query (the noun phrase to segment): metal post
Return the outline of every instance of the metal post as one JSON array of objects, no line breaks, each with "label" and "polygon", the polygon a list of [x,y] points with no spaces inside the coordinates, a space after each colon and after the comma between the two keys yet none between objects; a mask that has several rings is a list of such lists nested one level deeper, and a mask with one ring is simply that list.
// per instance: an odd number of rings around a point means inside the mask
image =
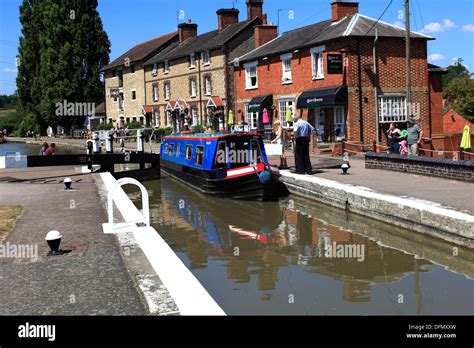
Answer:
[{"label": "metal post", "polygon": [[406,85],[407,93],[406,97],[407,105],[407,112],[411,107],[411,58],[410,35],[410,17],[409,4],[409,0],[405,0],[405,19],[406,41]]},{"label": "metal post", "polygon": [[93,138],[93,153],[96,154],[100,153],[100,139],[98,134],[96,133],[94,133]]},{"label": "metal post", "polygon": [[106,153],[110,154],[113,153],[113,132],[109,131],[107,131],[106,134]]}]

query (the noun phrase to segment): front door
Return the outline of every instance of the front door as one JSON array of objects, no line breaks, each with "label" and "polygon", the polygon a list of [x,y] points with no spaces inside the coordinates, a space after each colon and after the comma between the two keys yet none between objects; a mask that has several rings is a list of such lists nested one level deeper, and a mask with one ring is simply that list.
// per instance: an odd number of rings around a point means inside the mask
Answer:
[{"label": "front door", "polygon": [[342,140],[345,136],[345,120],[344,107],[342,106],[337,106],[339,107],[334,107],[334,130],[335,140],[338,141]]},{"label": "front door", "polygon": [[317,138],[318,142],[322,142],[326,140],[325,131],[325,126],[326,122],[325,118],[326,118],[325,110],[320,108],[316,108],[318,109],[315,109],[315,127],[317,131]]}]

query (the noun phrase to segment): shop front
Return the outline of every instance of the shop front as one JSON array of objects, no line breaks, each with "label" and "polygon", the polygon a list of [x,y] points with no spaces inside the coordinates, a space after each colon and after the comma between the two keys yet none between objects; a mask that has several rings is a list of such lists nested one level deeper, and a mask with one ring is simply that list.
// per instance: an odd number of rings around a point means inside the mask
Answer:
[{"label": "shop front", "polygon": [[348,96],[347,90],[347,86],[337,86],[335,87],[323,88],[305,91],[298,97],[297,104],[297,109],[308,109],[308,122],[312,124],[317,130],[317,142],[331,142],[342,141],[346,136],[346,116]]},{"label": "shop front", "polygon": [[251,128],[263,133],[266,139],[271,139],[272,135],[272,123],[274,107],[273,104],[273,94],[266,94],[264,95],[260,95],[252,98],[247,106],[246,115],[246,122],[251,125]]}]

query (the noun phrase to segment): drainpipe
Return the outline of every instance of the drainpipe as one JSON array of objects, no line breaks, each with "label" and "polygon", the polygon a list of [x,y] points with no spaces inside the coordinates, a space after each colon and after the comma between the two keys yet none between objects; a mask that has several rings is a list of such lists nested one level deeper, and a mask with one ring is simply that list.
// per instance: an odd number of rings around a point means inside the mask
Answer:
[{"label": "drainpipe", "polygon": [[375,29],[375,36],[373,48],[373,59],[374,81],[374,85],[375,107],[375,114],[376,120],[375,118],[376,130],[376,143],[378,144],[380,136],[379,132],[379,124],[378,103],[378,92],[379,80],[377,68],[376,48],[376,44],[378,40],[378,31],[379,30]]},{"label": "drainpipe", "polygon": [[202,97],[202,87],[201,68],[201,61],[202,51],[200,55],[199,53],[198,62],[198,70],[199,88],[199,100],[200,118],[200,123],[202,127],[203,125],[203,116]]},{"label": "drainpipe", "polygon": [[359,92],[358,91],[359,106],[359,111],[360,133],[360,141],[363,145],[364,140],[363,131],[364,122],[363,124],[363,116],[362,105],[363,107],[362,98],[362,86],[361,67],[360,46],[360,39],[357,39],[357,51],[358,61],[357,66],[358,64],[358,86]]}]

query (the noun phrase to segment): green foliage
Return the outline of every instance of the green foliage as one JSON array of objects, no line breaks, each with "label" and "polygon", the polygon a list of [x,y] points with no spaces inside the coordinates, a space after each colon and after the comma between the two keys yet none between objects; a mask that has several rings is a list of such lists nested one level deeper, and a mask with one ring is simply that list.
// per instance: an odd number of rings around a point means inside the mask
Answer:
[{"label": "green foliage", "polygon": [[444,90],[443,93],[448,102],[448,106],[464,117],[472,122],[474,119],[474,80],[468,77],[464,76],[465,77],[457,77],[451,80]]},{"label": "green foliage", "polygon": [[42,130],[49,126],[63,125],[66,129],[71,126],[82,127],[83,123],[83,117],[68,117],[56,115],[56,103],[65,101],[75,103],[100,103],[103,98],[103,84],[100,80],[100,69],[109,62],[110,43],[102,25],[97,9],[97,0],[80,1],[70,0],[45,0],[39,1],[23,0],[20,10],[20,20],[22,27],[18,56],[19,62],[17,81],[18,94],[21,106],[36,117]]},{"label": "green foliage", "polygon": [[4,129],[7,129],[8,133],[12,133],[17,130],[19,126],[23,119],[23,115],[19,112],[17,111],[13,111],[8,113],[0,119],[0,131]]},{"label": "green foliage", "polygon": [[166,136],[172,134],[173,130],[172,127],[166,127],[164,128],[156,128],[155,130],[155,134],[163,136]]},{"label": "green foliage", "polygon": [[16,136],[25,136],[28,130],[29,131],[30,130],[36,132],[34,133],[39,133],[39,128],[37,123],[36,118],[33,114],[28,114],[27,116],[23,118],[23,119],[19,125],[17,130],[15,133]]},{"label": "green foliage", "polygon": [[107,131],[111,129],[112,127],[112,125],[108,123],[104,123],[106,122],[102,123],[99,123],[96,128],[96,130],[101,131]]},{"label": "green foliage", "polygon": [[18,100],[18,95],[14,94],[12,95],[0,95],[0,108],[9,109],[15,108],[17,104]]},{"label": "green foliage", "polygon": [[204,133],[205,130],[203,126],[201,125],[196,125],[192,127],[192,131],[193,129],[195,133]]},{"label": "green foliage", "polygon": [[127,124],[127,128],[132,129],[137,129],[145,127],[137,121],[133,121]]},{"label": "green foliage", "polygon": [[453,79],[459,77],[468,77],[468,78],[472,75],[466,67],[466,66],[462,64],[463,60],[459,59],[451,65],[447,67],[448,72],[443,77],[443,91]]}]

